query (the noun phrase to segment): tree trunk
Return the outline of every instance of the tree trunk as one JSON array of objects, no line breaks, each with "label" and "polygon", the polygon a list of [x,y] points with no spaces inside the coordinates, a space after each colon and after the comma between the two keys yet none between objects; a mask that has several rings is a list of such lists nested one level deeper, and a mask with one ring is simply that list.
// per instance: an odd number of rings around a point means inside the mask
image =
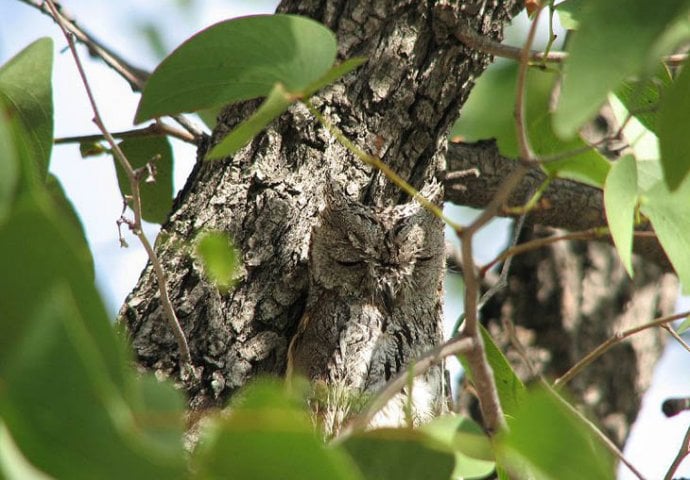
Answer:
[{"label": "tree trunk", "polygon": [[[166,272],[173,305],[188,339],[195,366],[201,368],[201,379],[179,378],[177,345],[163,318],[156,281],[149,264],[121,310],[121,318],[129,333],[139,365],[182,382],[193,410],[221,406],[238,389],[258,374],[283,375],[286,369],[289,345],[303,316],[309,293],[309,238],[323,206],[323,183],[334,182],[364,205],[384,209],[409,201],[405,194],[339,144],[323,127],[319,126],[304,107],[296,104],[232,158],[217,162],[202,162],[210,142],[199,145],[198,161],[157,240],[156,249]],[[447,133],[475,81],[492,59],[461,44],[451,33],[459,21],[481,34],[500,41],[503,27],[517,11],[516,1],[387,1],[365,2],[350,0],[312,1],[285,0],[277,10],[308,16],[328,26],[337,34],[340,60],[363,54],[369,62],[313,99],[313,104],[362,149],[378,156],[418,190],[435,178],[444,178]],[[230,233],[242,255],[243,264],[236,288],[224,294],[203,279],[202,269],[189,255],[196,235],[206,229]],[[410,349],[410,337],[393,336],[393,347],[380,354],[380,361],[395,368],[378,370],[379,384],[406,367],[416,354],[441,337],[439,324],[427,325],[421,343]],[[222,114],[210,143],[218,140],[259,105],[254,101],[228,107]],[[357,358],[345,358],[343,364],[324,364],[325,372],[310,372],[312,378],[334,378],[352,371]],[[506,305],[530,301],[538,292],[509,289]],[[560,285],[560,273],[555,264],[544,284]],[[522,309],[512,308],[509,312],[517,325],[527,324]],[[567,312],[578,312],[585,304],[586,296],[577,296]],[[370,330],[366,314],[350,319]],[[617,395],[638,394],[637,390],[620,390]],[[618,313],[624,307],[619,301],[610,307]],[[590,343],[580,345],[577,354],[585,352]],[[563,313],[558,306],[548,318]],[[582,315],[572,315],[567,320],[578,321]],[[439,305],[441,292],[436,293],[435,303]],[[613,312],[600,321],[614,319]],[[440,398],[431,398],[430,403],[439,404]]]}]

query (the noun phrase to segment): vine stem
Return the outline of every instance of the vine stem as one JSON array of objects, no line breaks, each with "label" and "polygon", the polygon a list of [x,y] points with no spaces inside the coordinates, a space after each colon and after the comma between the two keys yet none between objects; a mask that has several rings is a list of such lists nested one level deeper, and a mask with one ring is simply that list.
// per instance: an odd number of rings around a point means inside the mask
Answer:
[{"label": "vine stem", "polygon": [[155,273],[161,297],[161,303],[165,312],[171,330],[176,339],[182,360],[181,366],[193,366],[190,350],[185,335],[177,318],[168,295],[165,276],[160,262],[142,228],[141,205],[141,199],[139,187],[140,175],[139,171],[134,169],[105,126],[96,103],[94,96],[77,52],[72,33],[67,27],[53,0],[45,0],[53,18],[59,26],[67,41],[94,114],[93,121],[101,132],[111,148],[115,157],[127,175],[131,191],[132,209],[134,213],[134,222],[127,222],[130,228],[142,244],[148,255]]}]

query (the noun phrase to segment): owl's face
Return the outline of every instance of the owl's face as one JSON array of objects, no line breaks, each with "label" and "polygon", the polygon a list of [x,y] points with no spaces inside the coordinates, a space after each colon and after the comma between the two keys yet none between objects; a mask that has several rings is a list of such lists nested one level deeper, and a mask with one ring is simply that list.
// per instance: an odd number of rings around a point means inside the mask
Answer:
[{"label": "owl's face", "polygon": [[433,293],[437,291],[444,258],[442,221],[415,202],[384,209],[374,209],[349,199],[337,191],[328,193],[326,207],[321,214],[320,222],[312,232],[310,255],[310,268],[313,281],[326,289],[333,290],[344,296],[355,296],[390,311],[406,302],[410,292],[428,289]]}]

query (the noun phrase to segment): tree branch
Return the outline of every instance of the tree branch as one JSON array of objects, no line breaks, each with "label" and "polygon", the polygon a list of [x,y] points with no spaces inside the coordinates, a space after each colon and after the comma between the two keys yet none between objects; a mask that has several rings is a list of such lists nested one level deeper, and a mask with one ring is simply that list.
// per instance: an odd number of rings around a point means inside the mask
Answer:
[{"label": "tree branch", "polygon": [[[515,169],[516,161],[501,155],[494,140],[472,143],[450,143],[447,154],[447,164],[449,173],[444,177],[445,199],[459,205],[463,205],[482,210],[492,201],[504,179]],[[530,211],[527,221],[532,224],[536,224],[573,231],[584,231],[607,225],[604,210],[602,190],[578,182],[562,179],[554,179],[547,188],[542,197],[541,206]],[[668,272],[674,270],[656,237],[644,236],[635,236],[633,248],[634,252],[658,265]],[[504,207],[521,204],[529,193],[534,191],[548,178],[540,167],[531,167],[506,200]],[[454,172],[465,171],[472,168],[478,169],[480,175],[467,182],[455,178]],[[499,215],[517,217],[519,212],[503,208],[498,213]],[[648,226],[642,230],[652,230]],[[601,239],[610,242],[609,238]]]}]

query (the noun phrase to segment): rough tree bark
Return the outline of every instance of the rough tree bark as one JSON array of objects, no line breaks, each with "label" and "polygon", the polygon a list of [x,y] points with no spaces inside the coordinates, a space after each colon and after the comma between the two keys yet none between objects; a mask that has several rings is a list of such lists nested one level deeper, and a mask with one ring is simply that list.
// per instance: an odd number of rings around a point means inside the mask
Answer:
[{"label": "rough tree bark", "polygon": [[[213,163],[201,162],[209,143],[200,144],[197,163],[157,241],[156,248],[166,271],[173,304],[190,343],[195,366],[202,367],[201,380],[182,379],[192,410],[220,406],[239,388],[259,373],[284,374],[287,349],[303,311],[307,292],[307,263],[310,231],[322,202],[320,184],[334,178],[349,194],[360,192],[363,203],[381,206],[394,205],[408,200],[380,174],[363,165],[316,123],[303,106],[294,106],[231,159]],[[463,22],[479,33],[500,41],[503,27],[517,11],[516,1],[386,1],[366,2],[351,0],[307,1],[285,0],[277,10],[309,16],[331,28],[337,34],[340,59],[364,54],[370,61],[319,95],[314,102],[353,142],[374,153],[418,189],[432,177],[444,178],[447,132],[477,78],[490,62],[490,58],[459,43],[452,34],[454,22]],[[177,346],[162,317],[156,283],[149,264],[120,312],[141,366],[179,380]],[[200,266],[189,256],[189,246],[198,232],[207,228],[229,232],[243,255],[243,268],[235,290],[223,294],[204,280]],[[551,277],[539,280],[562,297],[572,284],[581,284],[585,270],[574,271],[566,283],[552,252],[534,253],[552,264]],[[258,102],[249,102],[226,108],[210,142],[215,141],[255,109]],[[511,288],[506,292],[505,305],[530,302],[538,291]],[[544,303],[544,320],[564,317],[563,306],[557,302]],[[532,313],[516,308],[506,310],[520,326]],[[619,396],[637,393],[634,383],[618,384]],[[619,301],[601,321],[604,325],[625,308]],[[588,296],[579,295],[566,313],[579,312]],[[591,345],[575,337],[580,354]],[[577,322],[583,315],[568,315],[568,321]]]}]

